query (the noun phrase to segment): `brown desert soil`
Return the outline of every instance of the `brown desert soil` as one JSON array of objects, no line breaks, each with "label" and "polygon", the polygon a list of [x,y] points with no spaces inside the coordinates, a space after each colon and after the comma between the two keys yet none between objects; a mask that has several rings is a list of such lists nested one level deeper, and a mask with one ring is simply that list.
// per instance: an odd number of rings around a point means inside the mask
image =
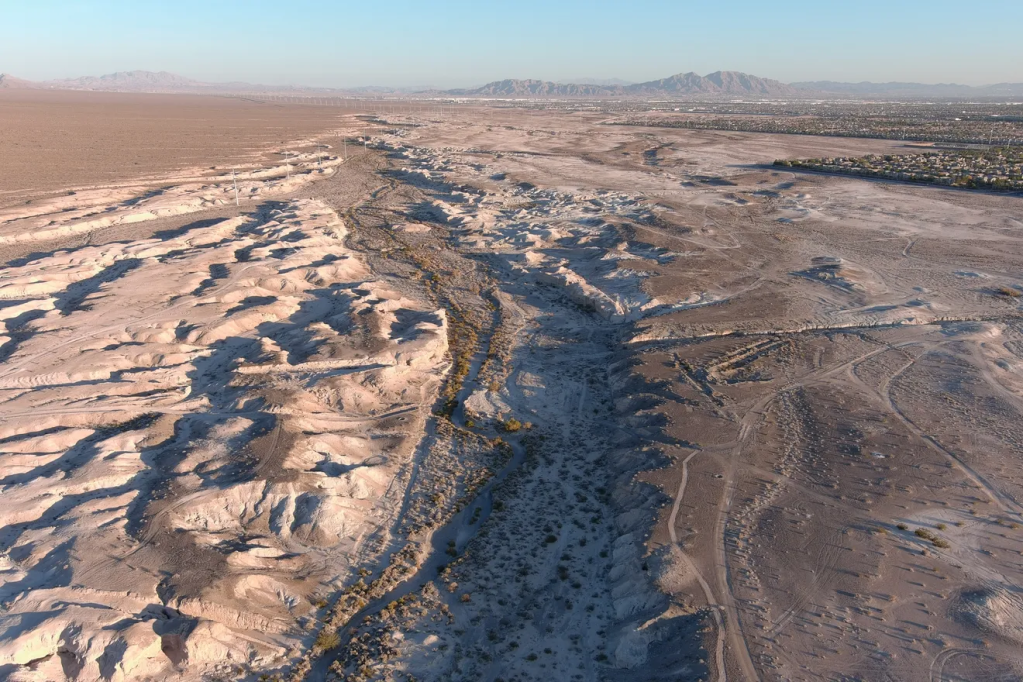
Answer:
[{"label": "brown desert soil", "polygon": [[121,183],[147,177],[158,180],[184,170],[259,165],[273,149],[337,128],[340,115],[348,112],[336,106],[320,106],[263,101],[241,97],[230,97],[4,89],[0,91],[0,154],[5,168],[0,179],[0,207],[71,188]]}]

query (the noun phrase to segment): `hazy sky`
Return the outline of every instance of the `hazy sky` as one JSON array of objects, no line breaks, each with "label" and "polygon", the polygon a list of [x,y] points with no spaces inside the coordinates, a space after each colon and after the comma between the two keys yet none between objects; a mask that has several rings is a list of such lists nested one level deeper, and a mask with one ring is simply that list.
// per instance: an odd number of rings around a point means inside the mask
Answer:
[{"label": "hazy sky", "polygon": [[0,71],[33,80],[101,74],[130,69],[165,70],[207,81],[242,80],[259,83],[333,86],[384,85],[468,86],[504,78],[570,79],[580,77],[648,80],[686,71],[738,70],[788,82],[802,80],[896,80],[968,83],[1023,82],[1023,0],[948,1],[944,0],[760,0],[702,1],[500,0],[336,1],[286,0],[82,0],[78,1],[0,0]]}]

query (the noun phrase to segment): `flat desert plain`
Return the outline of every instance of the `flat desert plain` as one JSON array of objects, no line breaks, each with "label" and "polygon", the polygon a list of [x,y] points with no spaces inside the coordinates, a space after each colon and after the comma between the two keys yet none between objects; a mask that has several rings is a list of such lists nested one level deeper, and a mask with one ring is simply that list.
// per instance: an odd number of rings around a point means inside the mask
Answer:
[{"label": "flat desert plain", "polygon": [[[0,620],[0,675],[13,680],[963,680],[1014,680],[1023,676],[1023,323],[1023,198],[776,170],[774,159],[900,152],[898,142],[609,126],[601,113],[426,105],[402,115],[183,97],[89,95],[114,114],[160,102],[161,113],[140,114],[139,130],[160,129],[164,146],[132,174],[120,160],[139,154],[137,140],[95,120],[80,149],[107,138],[108,181],[81,151],[82,171],[48,170],[31,149],[6,142],[0,206]],[[210,126],[195,154],[186,151],[200,109],[219,122],[241,108],[263,118],[235,135]],[[23,116],[24,104],[2,96],[0,118]],[[39,100],[31,105],[57,120],[62,103]]]}]

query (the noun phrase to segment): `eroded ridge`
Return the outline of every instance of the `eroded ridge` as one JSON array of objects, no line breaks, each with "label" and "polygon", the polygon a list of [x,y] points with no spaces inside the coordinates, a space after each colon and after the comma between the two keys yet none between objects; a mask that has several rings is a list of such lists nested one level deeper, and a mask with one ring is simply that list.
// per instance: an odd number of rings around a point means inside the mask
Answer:
[{"label": "eroded ridge", "polygon": [[448,367],[446,313],[404,295],[370,273],[362,259],[343,245],[347,230],[336,214],[320,202],[305,200],[260,205],[256,214],[194,224],[169,237],[59,251],[4,270],[0,278],[4,325],[0,387],[0,486],[5,503],[0,518],[3,553],[0,668],[28,679],[133,679],[280,665],[302,646],[320,601],[331,595],[363,553],[366,537],[386,530],[401,500],[391,488],[419,439],[424,416]]}]

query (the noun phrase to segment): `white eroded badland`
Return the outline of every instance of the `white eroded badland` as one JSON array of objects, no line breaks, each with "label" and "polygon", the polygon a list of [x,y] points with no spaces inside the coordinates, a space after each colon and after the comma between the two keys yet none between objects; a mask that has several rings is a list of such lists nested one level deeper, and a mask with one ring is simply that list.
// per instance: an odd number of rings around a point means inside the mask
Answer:
[{"label": "white eroded badland", "polygon": [[317,601],[338,586],[361,551],[364,538],[389,518],[400,500],[386,495],[398,468],[408,459],[422,424],[421,406],[430,404],[447,366],[446,313],[411,301],[374,278],[361,258],[344,248],[345,226],[332,209],[314,200],[294,200],[261,206],[256,214],[196,223],[171,234],[32,257],[0,273],[0,312],[8,330],[3,338],[0,525],[4,527],[0,664],[27,664],[49,657],[28,679],[130,679],[165,674],[184,661],[190,670],[227,661],[272,662],[299,642]]}]

